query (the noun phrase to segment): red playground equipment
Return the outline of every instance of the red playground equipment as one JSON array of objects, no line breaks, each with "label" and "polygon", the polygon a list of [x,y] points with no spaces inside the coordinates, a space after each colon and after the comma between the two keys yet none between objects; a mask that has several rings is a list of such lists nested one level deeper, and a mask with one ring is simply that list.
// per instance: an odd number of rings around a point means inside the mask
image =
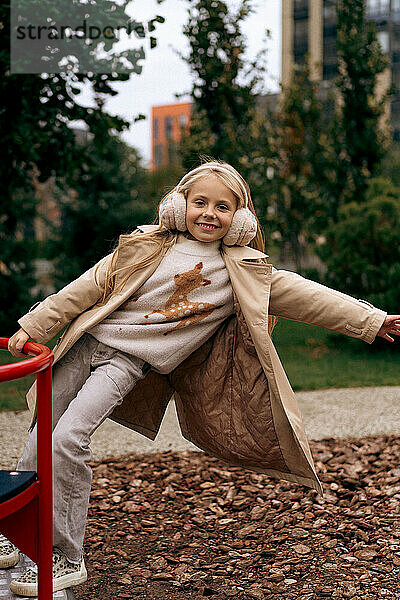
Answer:
[{"label": "red playground equipment", "polygon": [[[54,359],[53,353],[48,347],[32,342],[27,342],[23,349],[23,353],[36,355],[34,358],[0,366],[0,382],[12,380],[35,374],[37,379],[37,471],[0,471],[0,531],[25,554],[38,565],[38,600],[53,600],[52,587],[52,452],[52,366]],[[8,338],[0,337],[0,349],[8,349]]]}]

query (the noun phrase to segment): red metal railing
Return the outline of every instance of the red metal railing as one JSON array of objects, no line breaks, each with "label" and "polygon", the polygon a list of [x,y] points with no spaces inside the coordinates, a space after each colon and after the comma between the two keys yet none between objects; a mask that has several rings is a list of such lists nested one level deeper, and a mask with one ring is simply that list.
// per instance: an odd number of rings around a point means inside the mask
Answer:
[{"label": "red metal railing", "polygon": [[[0,504],[0,528],[17,546],[23,552],[38,564],[38,599],[43,600],[49,600],[53,599],[52,586],[52,532],[53,528],[52,491],[52,366],[54,359],[53,353],[48,347],[32,342],[27,342],[23,349],[23,354],[33,354],[34,358],[0,366],[0,382],[14,380],[28,375],[37,374],[37,481],[17,496]],[[8,338],[0,337],[0,349],[8,349]]]}]

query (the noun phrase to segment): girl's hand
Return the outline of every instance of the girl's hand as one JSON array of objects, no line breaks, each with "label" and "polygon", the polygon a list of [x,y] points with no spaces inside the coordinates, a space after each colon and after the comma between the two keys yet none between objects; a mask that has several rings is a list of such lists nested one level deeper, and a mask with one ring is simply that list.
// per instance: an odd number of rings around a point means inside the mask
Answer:
[{"label": "girl's hand", "polygon": [[18,357],[22,358],[27,356],[24,354],[21,351],[29,338],[29,334],[25,330],[21,328],[9,339],[8,345],[8,349],[13,356]]},{"label": "girl's hand", "polygon": [[400,335],[400,315],[388,315],[385,320],[382,326],[377,335],[390,342],[394,342],[394,338],[388,334]]}]

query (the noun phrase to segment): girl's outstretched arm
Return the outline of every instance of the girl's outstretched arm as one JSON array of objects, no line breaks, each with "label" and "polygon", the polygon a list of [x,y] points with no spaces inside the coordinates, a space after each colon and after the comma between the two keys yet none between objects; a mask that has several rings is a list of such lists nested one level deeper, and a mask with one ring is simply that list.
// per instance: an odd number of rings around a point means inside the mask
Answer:
[{"label": "girl's outstretched arm", "polygon": [[400,336],[400,315],[388,315],[385,320],[377,335],[378,336],[391,342],[394,342],[394,338],[388,334],[396,335]]},{"label": "girl's outstretched arm", "polygon": [[375,307],[365,300],[357,299],[338,291],[305,278],[293,272],[273,269],[270,293],[269,314],[318,326],[372,343],[384,325],[385,321],[388,316],[386,312]]}]

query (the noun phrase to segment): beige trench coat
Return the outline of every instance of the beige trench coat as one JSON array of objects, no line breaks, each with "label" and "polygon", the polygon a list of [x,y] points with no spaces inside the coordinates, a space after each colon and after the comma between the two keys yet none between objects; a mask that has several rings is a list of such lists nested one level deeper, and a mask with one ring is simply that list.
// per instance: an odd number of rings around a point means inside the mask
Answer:
[{"label": "beige trench coat", "polygon": [[[268,314],[324,327],[372,343],[387,314],[367,303],[303,278],[295,273],[276,269],[260,260],[265,254],[249,247],[229,246],[222,244],[222,255],[233,287],[235,314],[224,321],[215,334],[167,376],[150,371],[124,399],[123,403],[115,409],[110,418],[152,439],[156,437],[169,400],[175,396],[178,417],[183,436],[204,451],[229,463],[313,488],[323,495],[322,487],[317,475],[295,395],[289,383],[268,331]],[[151,276],[164,256],[159,252],[153,262],[132,275],[120,293],[113,295],[105,305],[99,305],[110,255],[99,261],[100,268],[96,281],[94,275],[95,265],[76,280],[34,307],[18,321],[34,340],[44,344],[69,323],[54,349],[55,363],[67,352],[83,333],[102,320],[128,299]],[[117,267],[133,263],[151,253],[157,245],[153,240],[144,240],[139,244],[126,245],[120,249]],[[131,234],[120,236],[120,242],[156,229],[157,225],[143,225]],[[35,383],[26,394],[29,407],[35,414]]]}]

